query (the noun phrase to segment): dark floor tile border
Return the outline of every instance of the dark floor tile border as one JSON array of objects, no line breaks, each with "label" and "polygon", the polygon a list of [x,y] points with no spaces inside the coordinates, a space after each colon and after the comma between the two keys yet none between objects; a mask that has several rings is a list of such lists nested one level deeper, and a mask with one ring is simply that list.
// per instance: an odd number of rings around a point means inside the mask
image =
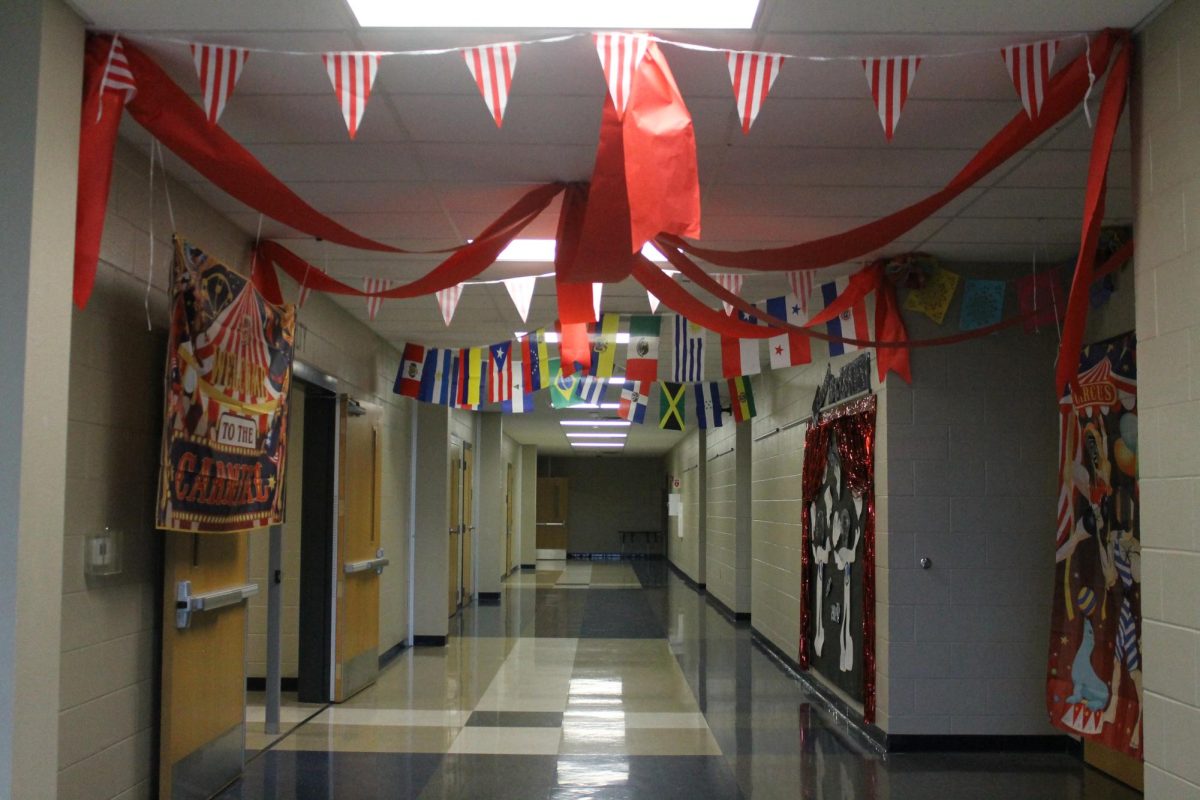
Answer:
[{"label": "dark floor tile border", "polygon": [[403,650],[407,649],[408,645],[403,640],[387,650],[379,656],[378,661],[379,670],[382,670],[399,656]]},{"label": "dark floor tile border", "polygon": [[413,635],[413,646],[427,646],[442,647],[446,646],[448,637],[444,635]]},{"label": "dark floor tile border", "polygon": [[686,573],[672,561],[668,558],[666,562],[671,571],[685,583],[685,585],[701,594],[706,593],[706,584],[697,582]]},{"label": "dark floor tile border", "polygon": [[570,560],[611,561],[628,560],[654,560],[666,558],[662,553],[631,553],[609,552],[568,552],[566,558]]},{"label": "dark floor tile border", "polygon": [[501,599],[501,592],[479,592],[477,595],[477,601],[479,606],[496,606],[500,605]]},{"label": "dark floor tile border", "polygon": [[707,602],[725,618],[736,625],[749,623],[751,616],[749,612],[735,612],[712,593],[705,591]]},{"label": "dark floor tile border", "polygon": [[[246,691],[266,691],[266,677],[255,677],[247,676],[246,681]],[[280,681],[281,692],[294,692],[298,691],[298,678],[292,677],[283,677]]]},{"label": "dark floor tile border", "polygon": [[1064,753],[1082,758],[1082,742],[1077,742],[1068,735],[914,735],[895,734],[887,736],[888,752],[907,753],[934,752],[1003,752],[1026,753]]},{"label": "dark floor tile border", "polygon": [[524,563],[519,565],[520,571],[536,571],[536,564]]}]

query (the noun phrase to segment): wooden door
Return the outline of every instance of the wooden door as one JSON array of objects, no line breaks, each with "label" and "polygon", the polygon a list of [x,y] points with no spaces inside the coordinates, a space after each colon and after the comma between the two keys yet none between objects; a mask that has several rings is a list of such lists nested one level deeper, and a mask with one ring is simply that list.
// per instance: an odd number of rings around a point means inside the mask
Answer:
[{"label": "wooden door", "polygon": [[341,702],[374,681],[378,671],[379,567],[373,565],[385,556],[380,547],[380,497],[381,493],[380,410],[351,404],[348,398],[342,398],[340,409],[341,423],[338,494],[337,569],[334,701]]},{"label": "wooden door", "polygon": [[514,567],[513,550],[513,515],[514,493],[514,468],[510,462],[506,467],[506,493],[505,497],[506,515],[506,543],[505,574],[510,573]]},{"label": "wooden door", "polygon": [[454,616],[459,607],[460,587],[459,554],[462,536],[461,495],[461,484],[462,462],[461,457],[455,453],[451,459],[449,481],[449,506],[448,513],[449,525],[448,558],[449,569],[448,576],[448,616]]},{"label": "wooden door", "polygon": [[567,500],[568,480],[564,478],[554,478],[540,477],[537,484],[536,549],[541,550],[566,551],[568,532],[567,527]]},{"label": "wooden door", "polygon": [[187,615],[186,627],[178,627],[181,620],[176,611],[180,581],[187,581],[192,596],[245,586],[248,573],[248,534],[192,534],[164,531],[164,585],[159,795],[164,800],[208,798],[241,774],[244,755],[245,650],[247,619],[246,602],[237,601],[219,608]]},{"label": "wooden door", "polygon": [[467,605],[473,597],[474,592],[473,569],[473,548],[476,527],[473,515],[473,450],[464,444],[462,487],[464,531],[462,553],[463,564],[462,571],[462,590],[461,595],[463,605]]}]

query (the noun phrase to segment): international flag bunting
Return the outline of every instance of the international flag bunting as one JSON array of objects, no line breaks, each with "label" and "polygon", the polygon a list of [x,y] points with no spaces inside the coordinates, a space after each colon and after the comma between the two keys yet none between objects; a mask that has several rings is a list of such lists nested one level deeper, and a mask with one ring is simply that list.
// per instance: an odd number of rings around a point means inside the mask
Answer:
[{"label": "international flag bunting", "polygon": [[[125,94],[124,104],[128,104],[137,94],[137,88],[120,36],[114,36],[100,84],[100,93],[110,90]],[[104,105],[99,104],[97,121]]]},{"label": "international flag bunting", "polygon": [[645,55],[649,44],[649,37],[644,34],[616,33],[597,33],[594,37],[597,52],[605,77],[609,93],[613,102],[619,118],[623,118],[630,94],[634,74]]},{"label": "international flag bunting", "polygon": [[751,380],[747,377],[737,377],[729,380],[728,383],[732,413],[736,422],[741,423],[756,416],[756,410]]},{"label": "international flag bunting", "polygon": [[1045,40],[1035,43],[1006,47],[1001,50],[1002,58],[1027,115],[1032,120],[1037,118],[1043,105],[1045,89],[1049,81],[1050,72],[1059,44],[1058,40]]},{"label": "international flag bunting", "polygon": [[618,417],[637,424],[644,424],[648,401],[648,397],[651,381],[631,381],[627,379],[626,384],[621,393],[618,411]]},{"label": "international flag bunting", "polygon": [[532,392],[527,389],[523,379],[522,370],[513,369],[511,375],[509,398],[501,402],[501,410],[505,413],[515,414],[528,413],[534,411],[534,397]]},{"label": "international flag bunting", "polygon": [[658,376],[658,358],[661,318],[657,316],[632,316],[629,325],[629,339],[626,352],[625,375],[629,381],[656,381]]},{"label": "international flag bunting", "polygon": [[681,315],[675,314],[673,318],[673,350],[672,377],[675,382],[686,383],[702,381],[704,377],[704,357],[705,329],[691,322]]},{"label": "international flag bunting", "polygon": [[683,407],[686,384],[670,382],[659,382],[660,392],[659,412],[660,412],[659,428],[665,430],[676,430],[681,431],[685,428]]},{"label": "international flag bunting", "polygon": [[902,111],[921,61],[919,57],[909,56],[907,57],[869,58],[862,61],[871,94],[887,139],[892,139]]},{"label": "international flag bunting", "polygon": [[472,77],[475,81],[497,127],[501,127],[518,55],[519,45],[511,43],[470,48],[462,51],[465,60]]},{"label": "international flag bunting", "polygon": [[415,398],[420,396],[424,366],[426,355],[426,348],[420,344],[405,343],[402,358],[393,390],[395,394]]},{"label": "international flag bunting", "polygon": [[486,395],[488,365],[490,358],[488,354],[490,348],[480,347],[471,347],[466,351],[465,385],[464,406],[473,408],[477,407],[483,403]]},{"label": "international flag bunting", "polygon": [[713,382],[693,384],[698,424],[701,429],[707,429],[713,427],[723,427],[723,418],[720,400],[719,383]]},{"label": "international flag bunting", "polygon": [[531,392],[541,390],[548,385],[547,377],[552,378],[553,374],[546,373],[550,363],[549,350],[546,342],[545,329],[539,329],[535,332],[526,335],[521,342],[523,384],[526,390]]},{"label": "international flag bunting", "polygon": [[575,388],[576,384],[581,378],[578,372],[568,375],[562,374],[560,359],[552,357],[549,361],[548,375],[552,376],[549,386],[552,407],[556,409],[568,408],[581,402],[576,395]]},{"label": "international flag bunting", "polygon": [[452,403],[452,407],[469,409],[473,408],[468,400],[469,364],[469,349],[459,349],[456,359],[456,368],[455,372],[456,384],[455,398]]},{"label": "international flag bunting", "polygon": [[[743,275],[739,273],[719,273],[712,276],[724,289],[740,297],[741,290],[743,283]],[[733,306],[729,302],[721,301],[726,315],[730,315],[733,310]]]},{"label": "international flag bunting", "polygon": [[506,279],[503,283],[522,321],[525,322],[527,318],[536,284],[536,275],[516,278]]},{"label": "international flag bunting", "polygon": [[[789,331],[767,339],[771,369],[780,369],[812,362],[811,345],[811,337],[801,333]],[[765,304],[768,315],[795,325],[801,325],[808,320],[797,296],[792,293],[784,296],[768,299]]]},{"label": "international flag bunting", "polygon": [[[861,339],[871,339],[871,334],[865,300],[861,299],[850,308],[845,310],[838,316],[825,324],[826,332],[832,336]],[[843,277],[821,285],[820,294],[823,308],[828,308],[849,285],[849,277]],[[857,345],[846,343],[830,341],[828,345],[830,358],[861,349]]]},{"label": "international flag bunting", "polygon": [[459,283],[457,285],[435,292],[436,299],[438,303],[446,327],[450,325],[458,303],[463,291],[464,283]]},{"label": "international flag bunting", "polygon": [[807,320],[808,314],[808,302],[812,292],[814,283],[813,278],[814,270],[797,270],[786,273],[792,294],[798,298],[802,313]]},{"label": "international flag bunting", "polygon": [[[364,283],[364,292],[372,295],[386,291],[394,286],[395,282],[388,279],[367,277],[363,279]],[[366,298],[368,319],[374,321],[382,306],[383,298],[376,296],[369,296]]]},{"label": "international flag bunting", "polygon": [[337,96],[348,131],[350,139],[355,139],[378,69],[381,54],[370,52],[326,52],[322,56],[329,78]]},{"label": "international flag bunting", "polygon": [[607,378],[612,376],[614,371],[617,341],[620,325],[620,316],[616,314],[603,314],[593,346],[593,367],[590,373],[599,378]]},{"label": "international flag bunting", "polygon": [[487,387],[488,403],[501,403],[511,398],[511,387],[513,379],[512,354],[512,341],[490,345],[489,349]]},{"label": "international flag bunting", "polygon": [[456,350],[430,348],[427,353],[421,376],[421,382],[418,400],[448,406],[454,405],[454,398],[457,387],[457,365]]},{"label": "international flag bunting", "polygon": [[759,339],[741,339],[733,337],[721,336],[722,377],[730,378],[743,375],[759,374],[761,370]]},{"label": "international flag bunting", "polygon": [[210,126],[216,125],[228,99],[233,93],[250,51],[244,48],[198,44],[191,44],[190,46],[199,80],[206,116]]},{"label": "international flag bunting", "polygon": [[728,66],[738,112],[744,134],[748,134],[778,74],[784,59],[783,55],[770,53],[729,51],[727,55]]}]

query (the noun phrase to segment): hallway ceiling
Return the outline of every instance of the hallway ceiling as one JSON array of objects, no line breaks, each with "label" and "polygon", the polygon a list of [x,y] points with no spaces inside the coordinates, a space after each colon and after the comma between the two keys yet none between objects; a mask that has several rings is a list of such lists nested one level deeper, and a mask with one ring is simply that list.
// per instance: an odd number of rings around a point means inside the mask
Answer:
[{"label": "hallway ceiling", "polygon": [[[739,130],[725,60],[717,54],[662,47],[696,123],[705,241],[717,247],[740,248],[789,244],[840,231],[889,213],[938,189],[1021,107],[997,51],[1003,45],[1063,36],[1056,69],[1084,50],[1075,33],[1138,25],[1160,0],[962,2],[958,0],[765,0],[752,31],[657,31],[663,37],[722,47],[826,56],[974,53],[924,60],[892,143],[886,142],[857,61],[788,61],[748,137]],[[555,180],[586,180],[591,172],[605,87],[589,38],[522,48],[503,128],[497,131],[459,55],[384,59],[356,141],[350,141],[320,58],[253,53],[220,124],[312,205],[356,231],[408,248],[427,249],[457,244],[472,236],[533,184]],[[149,51],[183,88],[199,96],[188,48],[167,38],[286,50],[389,50],[460,46],[552,35],[562,31],[361,29],[343,0],[268,0],[252,3],[198,3],[193,0],[69,0],[95,29],[120,31]],[[1091,133],[1083,114],[1078,112],[886,251],[926,250],[947,261],[1023,263],[1071,259],[1077,247]],[[433,297],[387,302],[371,327],[399,346],[409,339],[438,347],[487,344],[554,320],[553,281],[539,280],[527,325],[522,324],[502,284],[466,288],[452,326],[445,328]],[[369,254],[317,243],[272,220],[263,221],[263,236],[274,238],[354,286],[367,274],[410,279],[430,270],[436,259]],[[180,161],[168,155],[168,169],[252,236],[259,216],[211,185]],[[1119,136],[1111,170],[1108,213],[1112,222],[1132,221],[1128,124]],[[647,313],[645,291],[628,282],[604,287],[604,311]],[[781,275],[747,276],[742,294],[754,301],[786,290]],[[484,278],[544,273],[551,265],[512,262],[496,264]],[[556,205],[526,230],[526,237],[552,238]],[[148,136],[126,118],[122,136],[145,147]],[[647,433],[647,452],[662,452],[674,437]],[[337,298],[351,314],[366,320],[364,300]]]}]

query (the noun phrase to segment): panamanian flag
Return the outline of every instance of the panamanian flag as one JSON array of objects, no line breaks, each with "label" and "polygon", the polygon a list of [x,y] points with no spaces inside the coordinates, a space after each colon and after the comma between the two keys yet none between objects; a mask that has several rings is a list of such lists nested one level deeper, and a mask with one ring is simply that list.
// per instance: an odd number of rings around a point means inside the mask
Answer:
[{"label": "panamanian flag", "polygon": [[[780,369],[792,366],[810,363],[812,359],[811,350],[811,337],[804,334],[789,331],[768,339],[768,350],[772,369]],[[798,297],[791,293],[787,295],[766,300],[766,308],[768,316],[783,320],[794,325],[803,325],[807,320]]]},{"label": "panamanian flag", "polygon": [[[826,332],[832,336],[859,339],[870,339],[871,335],[865,299],[860,300],[825,324]],[[821,285],[819,291],[822,307],[828,308],[849,285],[850,277],[846,276]],[[833,357],[858,350],[860,346],[848,343],[828,341],[829,356]]]}]

